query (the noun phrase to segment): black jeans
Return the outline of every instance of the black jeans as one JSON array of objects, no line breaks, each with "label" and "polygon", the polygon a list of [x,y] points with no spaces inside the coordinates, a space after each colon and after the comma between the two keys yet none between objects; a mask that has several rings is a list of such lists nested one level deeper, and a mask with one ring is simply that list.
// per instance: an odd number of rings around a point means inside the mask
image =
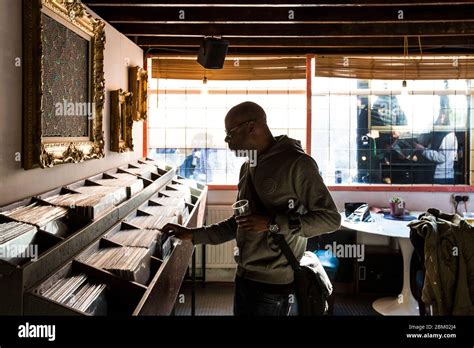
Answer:
[{"label": "black jeans", "polygon": [[235,283],[234,310],[234,316],[289,316],[297,315],[297,306],[296,297],[293,292],[283,291],[282,292],[265,290],[265,288],[257,285],[255,282],[249,281],[236,276]]}]

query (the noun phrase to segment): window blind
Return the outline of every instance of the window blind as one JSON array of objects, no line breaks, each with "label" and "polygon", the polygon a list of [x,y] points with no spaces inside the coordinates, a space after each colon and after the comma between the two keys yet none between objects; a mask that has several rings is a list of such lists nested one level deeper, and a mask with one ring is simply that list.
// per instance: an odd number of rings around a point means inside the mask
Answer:
[{"label": "window blind", "polygon": [[195,56],[186,56],[182,57],[160,57],[152,59],[152,78],[182,79],[198,79],[202,80],[205,76],[208,80],[263,80],[286,79],[304,79],[306,71],[306,61],[304,56],[285,57],[265,56],[247,56],[243,57],[235,56],[226,57],[223,69],[215,70],[205,69],[197,63]]},{"label": "window blind", "polygon": [[474,56],[410,56],[406,57],[402,56],[332,56],[316,56],[315,76],[323,77],[356,78],[358,79],[417,80],[471,79],[474,78]]}]

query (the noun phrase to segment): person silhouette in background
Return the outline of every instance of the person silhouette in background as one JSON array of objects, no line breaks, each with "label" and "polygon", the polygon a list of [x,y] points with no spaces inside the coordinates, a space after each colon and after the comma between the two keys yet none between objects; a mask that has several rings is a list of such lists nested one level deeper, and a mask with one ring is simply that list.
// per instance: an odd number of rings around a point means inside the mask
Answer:
[{"label": "person silhouette in background", "polygon": [[[397,95],[379,95],[371,107],[370,120],[371,127],[376,126],[384,127],[401,126],[406,126],[408,123],[407,117],[398,101]],[[401,135],[399,131],[395,129],[381,131],[375,141],[375,145],[376,151],[374,164],[376,169],[380,168],[380,163],[389,166],[393,163],[403,162],[407,156],[406,151],[404,151],[405,145],[405,140],[401,139]],[[390,166],[388,170],[380,170],[378,181],[384,183],[391,184],[392,182]]]},{"label": "person silhouette in background", "polygon": [[371,113],[371,126],[404,126],[408,124],[407,118],[398,101],[397,97],[394,95],[383,95],[378,97],[372,106]]},{"label": "person silhouette in background", "polygon": [[192,140],[192,151],[184,160],[179,169],[179,174],[184,177],[204,183],[212,181],[212,169],[210,163],[210,157],[216,150],[212,148],[208,147],[208,145],[213,143],[212,137],[210,134],[202,133],[197,133]]},{"label": "person silhouette in background", "polygon": [[[454,162],[457,161],[458,142],[454,131],[445,131],[437,132],[433,131],[430,146],[426,147],[414,141],[414,148],[419,151],[423,157],[437,164],[436,165],[434,176],[434,184],[455,184],[454,175]],[[450,121],[447,110],[442,109],[434,125],[445,126],[450,126]]]}]

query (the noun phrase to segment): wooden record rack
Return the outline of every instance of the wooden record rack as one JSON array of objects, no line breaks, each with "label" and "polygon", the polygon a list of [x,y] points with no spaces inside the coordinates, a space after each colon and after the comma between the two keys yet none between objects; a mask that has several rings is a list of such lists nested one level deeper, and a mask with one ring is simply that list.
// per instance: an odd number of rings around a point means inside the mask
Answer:
[{"label": "wooden record rack", "polygon": [[[124,192],[118,192],[104,204],[87,209],[70,206],[66,215],[46,226],[37,226],[36,230],[27,233],[7,242],[10,247],[16,244],[37,246],[38,255],[36,260],[19,257],[12,259],[0,258],[0,315],[68,315],[169,315],[172,311],[180,287],[194,250],[193,244],[169,238],[165,240],[158,239],[144,259],[149,275],[142,283],[124,279],[113,273],[86,263],[84,256],[105,247],[124,247],[109,237],[123,229],[137,228],[130,219],[138,215],[152,215],[144,208],[156,205],[160,197],[166,197],[166,190],[176,190],[176,185],[184,185],[189,182],[190,201],[185,203],[185,221],[180,221],[188,226],[201,226],[204,220],[207,192],[207,186],[186,180],[178,176],[174,167],[157,163],[150,159],[144,159],[93,176],[39,195],[22,200],[0,208],[0,223],[6,223],[14,220],[2,214],[15,208],[31,204],[42,205],[54,205],[47,201],[62,200],[55,196],[78,193],[83,186],[94,186],[107,184],[107,179],[123,180],[132,175],[144,182],[142,186],[131,180]],[[46,290],[63,278],[84,274],[88,281],[103,286],[84,290],[80,295],[83,301],[86,294],[100,294],[88,308],[84,309],[88,302],[83,305],[80,310],[44,296]]]}]

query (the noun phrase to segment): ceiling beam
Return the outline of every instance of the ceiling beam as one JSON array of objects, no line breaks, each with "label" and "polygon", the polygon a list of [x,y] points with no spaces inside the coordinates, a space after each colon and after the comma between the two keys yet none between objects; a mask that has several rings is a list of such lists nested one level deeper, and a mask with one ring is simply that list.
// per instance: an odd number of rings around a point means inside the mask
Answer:
[{"label": "ceiling beam", "polygon": [[[404,42],[403,37],[381,38],[299,38],[280,38],[276,37],[268,38],[237,37],[229,39],[231,47],[315,47],[325,48],[327,47],[384,47],[403,48]],[[446,36],[444,37],[428,37],[420,38],[420,42],[415,38],[412,37],[408,39],[408,47],[418,50],[421,42],[422,49],[428,48],[445,47],[474,47],[474,36]],[[140,36],[137,41],[138,45],[146,47],[198,47],[201,43],[203,37],[162,37]]]},{"label": "ceiling beam", "polygon": [[[403,53],[399,48],[383,47],[362,47],[358,48],[350,47],[309,48],[297,47],[281,47],[277,48],[265,47],[229,47],[228,54],[233,55],[304,55],[308,54],[331,55],[402,55]],[[197,56],[198,48],[171,48],[159,47],[146,50],[147,53],[154,53],[160,55],[180,55],[187,54]],[[437,48],[423,52],[431,54],[442,54],[453,55],[474,54],[474,48],[469,49],[463,48],[456,49]]]},{"label": "ceiling beam", "polygon": [[[420,4],[445,5],[447,1],[425,0],[416,0],[416,2],[408,0],[392,0],[388,1],[380,0],[295,0],[266,0],[262,2],[261,0],[245,0],[241,1],[231,0],[209,0],[205,1],[197,0],[187,0],[177,1],[170,4],[169,0],[105,0],[83,0],[84,3],[91,7],[122,6],[129,4],[136,6],[142,6],[171,7],[191,5],[198,7],[206,7],[220,5],[225,5],[246,7],[251,6],[274,7],[287,5],[308,7],[311,6],[317,7],[338,5],[350,7],[382,5],[404,4],[408,6],[417,6]],[[474,3],[472,0],[454,0],[449,2],[450,4],[463,3]]]},{"label": "ceiling beam", "polygon": [[[235,51],[230,51],[229,54],[241,54],[245,53],[250,54],[299,54],[297,55],[305,54],[328,55],[401,55],[399,49],[387,48],[382,48],[378,47],[374,48],[348,48],[343,47],[339,48],[325,48],[301,49],[283,49],[273,50],[269,49],[253,50],[244,50],[240,49]],[[462,49],[456,50],[434,49],[429,52],[431,54],[457,54],[461,55],[466,54],[474,54],[474,49],[468,50]]]},{"label": "ceiling beam", "polygon": [[287,23],[298,24],[303,22],[316,24],[333,23],[365,23],[369,22],[386,23],[392,23],[448,21],[474,21],[474,4],[460,4],[462,5],[418,6],[376,6],[368,8],[362,7],[341,7],[335,6],[319,7],[308,7],[244,8],[213,7],[209,8],[193,7],[168,7],[164,8],[127,6],[121,7],[104,7],[97,11],[101,16],[111,23],[133,23],[164,24],[211,23],[215,24],[262,23]]},{"label": "ceiling beam", "polygon": [[238,37],[242,36],[259,37],[302,37],[306,38],[315,37],[383,37],[418,36],[442,36],[465,35],[474,35],[474,22],[463,21],[465,22],[444,22],[435,24],[403,23],[389,25],[369,23],[353,24],[301,24],[297,25],[287,24],[233,24],[229,25],[221,24],[187,24],[183,25],[169,24],[113,24],[119,31],[128,36],[204,36],[217,36]]},{"label": "ceiling beam", "polygon": [[[162,51],[195,52],[204,36],[221,36],[230,41],[229,52],[244,53],[316,53],[321,52],[362,53],[401,53],[403,48],[403,37],[408,36],[408,47],[410,52],[419,52],[419,36],[423,52],[472,52],[474,44],[474,0],[439,1],[435,0],[298,0],[211,0],[207,1],[195,0],[169,1],[157,0],[82,0],[92,9],[133,41],[145,49],[156,49]],[[403,11],[403,19],[399,19],[399,11]]]}]

